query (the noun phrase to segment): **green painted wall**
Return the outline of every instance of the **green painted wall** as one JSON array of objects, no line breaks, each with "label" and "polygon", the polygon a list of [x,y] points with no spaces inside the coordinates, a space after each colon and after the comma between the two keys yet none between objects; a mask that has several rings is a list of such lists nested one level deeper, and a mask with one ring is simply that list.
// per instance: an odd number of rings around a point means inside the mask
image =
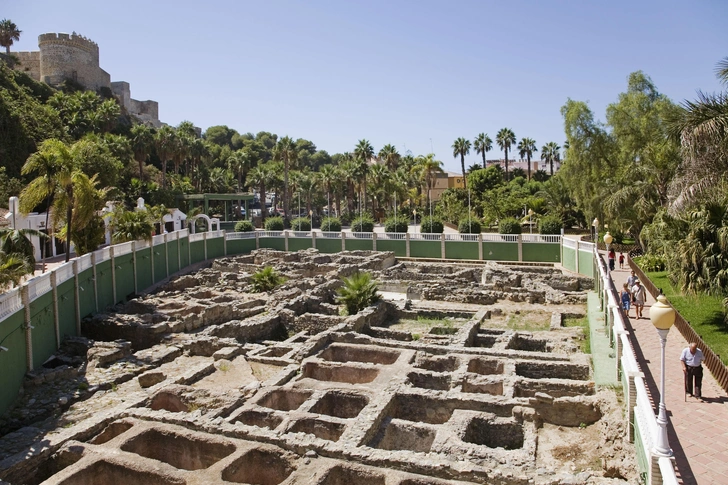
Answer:
[{"label": "green painted wall", "polygon": [[284,238],[268,237],[262,237],[259,239],[260,243],[260,248],[265,248],[278,250],[283,251],[285,250],[285,242]]},{"label": "green painted wall", "polygon": [[58,303],[59,323],[59,330],[61,341],[66,336],[76,336],[76,317],[75,294],[75,287],[74,278],[58,285],[57,290]]},{"label": "green painted wall", "polygon": [[178,244],[177,240],[175,240],[167,243],[167,250],[169,269],[169,274],[173,274],[179,271],[180,267],[179,260],[179,255]]},{"label": "green painted wall", "polygon": [[52,291],[40,296],[30,303],[30,309],[32,332],[33,364],[34,368],[38,368],[57,350],[54,317]]},{"label": "green painted wall", "polygon": [[414,241],[410,240],[410,257],[429,258],[435,258],[442,259],[441,241]]},{"label": "green painted wall", "polygon": [[303,250],[308,249],[313,247],[313,243],[311,238],[289,238],[289,251],[294,252],[299,250]]},{"label": "green painted wall", "polygon": [[194,241],[190,243],[190,264],[195,264],[205,260],[205,252],[204,245],[205,241],[199,240],[201,241]]},{"label": "green painted wall", "polygon": [[635,419],[634,424],[635,435],[634,440],[637,462],[640,474],[640,475],[649,473],[650,463],[649,459],[648,450],[645,450],[643,444],[641,436],[642,432],[639,427],[639,421]]},{"label": "green painted wall", "polygon": [[316,242],[316,247],[320,252],[325,253],[333,253],[340,252],[342,247],[342,243],[340,239],[336,238],[317,237]]},{"label": "green painted wall", "polygon": [[216,238],[207,238],[207,253],[208,259],[212,259],[225,256],[224,249],[224,237],[220,237]]},{"label": "green painted wall", "polygon": [[479,258],[478,242],[452,241],[446,241],[445,245],[446,247],[446,258],[451,259],[461,259],[478,260]]},{"label": "green painted wall", "polygon": [[154,253],[153,257],[154,267],[154,282],[156,283],[161,281],[167,277],[166,247],[165,244],[159,244],[151,248]]},{"label": "green painted wall", "polygon": [[346,250],[350,251],[357,250],[373,250],[373,241],[370,239],[360,239],[354,238],[348,234],[345,243]]},{"label": "green painted wall", "polygon": [[560,258],[560,244],[540,243],[523,243],[522,250],[523,261],[536,262],[559,262]]},{"label": "green painted wall", "polygon": [[483,242],[483,259],[486,260],[509,261],[518,261],[518,245],[514,242],[505,242],[501,243],[497,242]]},{"label": "green painted wall", "polygon": [[115,304],[113,290],[113,284],[111,266],[111,260],[107,260],[97,264],[96,267],[96,284],[98,295],[98,307],[100,311],[107,307]]},{"label": "green painted wall", "polygon": [[151,263],[150,265],[151,250],[149,247],[136,251],[137,268],[137,272],[136,276],[137,280],[137,287],[139,291],[142,291],[153,284]]},{"label": "green painted wall", "polygon": [[133,254],[126,254],[114,258],[117,303],[126,301],[129,295],[133,295],[135,291],[134,278],[134,273]]},{"label": "green painted wall", "polygon": [[583,251],[579,250],[579,274],[594,277],[593,264],[594,266],[593,259],[594,261],[593,254],[589,251]]},{"label": "green painted wall", "polygon": [[406,241],[402,240],[377,240],[377,251],[391,251],[395,252],[395,255],[399,257],[406,257]]},{"label": "green painted wall", "polygon": [[180,252],[181,268],[184,268],[190,264],[189,255],[189,240],[186,236],[185,238],[180,238],[179,243],[180,241]]},{"label": "green painted wall", "polygon": [[575,254],[575,249],[566,247],[563,247],[563,258],[562,265],[567,269],[572,271],[576,271]]},{"label": "green painted wall", "polygon": [[252,239],[235,239],[227,241],[227,251],[228,255],[233,255],[248,254],[256,249],[256,242],[254,238]]},{"label": "green painted wall", "polygon": [[22,386],[26,370],[26,363],[27,355],[25,342],[24,319],[24,310],[22,309],[0,322],[0,339],[4,339],[1,344],[9,350],[0,352],[0,386],[0,413],[4,413],[12,404],[17,396],[17,392]]},{"label": "green painted wall", "polygon": [[80,317],[83,318],[90,315],[96,311],[96,302],[94,290],[93,269],[90,268],[78,274],[79,282],[79,297]]}]

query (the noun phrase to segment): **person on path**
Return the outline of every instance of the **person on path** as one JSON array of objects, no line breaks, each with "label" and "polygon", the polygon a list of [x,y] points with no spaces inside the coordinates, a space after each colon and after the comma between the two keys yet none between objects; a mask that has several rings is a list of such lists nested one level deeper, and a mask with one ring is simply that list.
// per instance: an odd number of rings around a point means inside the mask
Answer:
[{"label": "person on path", "polygon": [[622,307],[627,317],[627,318],[631,318],[629,316],[630,306],[631,308],[632,295],[626,282],[625,283],[622,290],[620,295],[621,299]]},{"label": "person on path", "polygon": [[615,263],[616,255],[615,251],[612,248],[608,253],[608,259],[609,267],[610,271],[614,271],[615,267]]},{"label": "person on path", "polygon": [[620,253],[619,260],[619,265],[620,269],[624,269],[624,266],[625,258],[623,253]]},{"label": "person on path", "polygon": [[627,279],[627,284],[630,289],[633,287],[638,278],[636,275],[634,270],[632,270],[630,275]]},{"label": "person on path", "polygon": [[646,292],[645,288],[641,284],[638,278],[631,290],[631,291],[636,312],[636,319],[640,319],[643,318],[643,311],[646,298]]},{"label": "person on path", "polygon": [[693,395],[698,399],[702,400],[701,388],[703,373],[702,362],[704,358],[702,351],[698,348],[696,343],[692,342],[682,351],[680,359],[682,361],[685,385],[685,391],[692,397]]}]

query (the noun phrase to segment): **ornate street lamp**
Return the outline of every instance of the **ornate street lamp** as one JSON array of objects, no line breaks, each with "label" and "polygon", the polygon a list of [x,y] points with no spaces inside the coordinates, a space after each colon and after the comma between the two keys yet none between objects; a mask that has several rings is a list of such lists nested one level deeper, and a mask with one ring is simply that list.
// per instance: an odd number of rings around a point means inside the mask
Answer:
[{"label": "ornate street lamp", "polygon": [[[613,239],[612,235],[607,231],[603,238],[604,242],[606,246],[607,256],[608,261],[609,259],[609,249],[611,242],[612,244]],[[607,268],[607,275],[611,274],[610,273],[610,267],[608,263]]]},{"label": "ornate street lamp", "polygon": [[666,339],[670,329],[673,325],[675,320],[675,310],[668,304],[665,296],[661,294],[657,297],[657,302],[650,307],[650,320],[657,330],[660,339],[661,347],[661,382],[659,412],[657,418],[658,430],[658,434],[653,453],[659,456],[666,457],[671,457],[673,453],[669,446],[667,434],[667,417],[665,403],[665,355]]},{"label": "ornate street lamp", "polygon": [[532,234],[532,217],[534,213],[535,212],[531,209],[529,209],[528,212],[529,220],[529,224],[530,234]]},{"label": "ornate street lamp", "polygon": [[593,235],[594,233],[593,240],[595,244],[597,243],[598,231],[599,220],[595,217],[596,218],[592,221]]}]

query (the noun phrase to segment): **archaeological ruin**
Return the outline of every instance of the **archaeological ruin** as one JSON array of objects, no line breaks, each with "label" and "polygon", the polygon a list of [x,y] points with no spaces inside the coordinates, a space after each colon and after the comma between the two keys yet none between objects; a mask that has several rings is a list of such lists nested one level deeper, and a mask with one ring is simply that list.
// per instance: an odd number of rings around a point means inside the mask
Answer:
[{"label": "archaeological ruin", "polygon": [[[15,484],[214,484],[423,485],[470,483],[501,485],[611,484],[634,483],[638,474],[619,390],[595,386],[591,359],[584,346],[588,336],[576,322],[585,320],[587,296],[595,281],[547,264],[420,261],[396,258],[392,252],[354,251],[326,254],[313,249],[293,253],[260,248],[249,254],[201,262],[130,299],[82,320],[82,337],[67,337],[51,359],[27,374],[22,397],[0,421],[0,482]],[[354,315],[344,315],[336,297],[343,278],[360,271],[370,272],[379,285],[381,300]],[[270,292],[253,293],[252,274],[269,265],[287,280]]]}]

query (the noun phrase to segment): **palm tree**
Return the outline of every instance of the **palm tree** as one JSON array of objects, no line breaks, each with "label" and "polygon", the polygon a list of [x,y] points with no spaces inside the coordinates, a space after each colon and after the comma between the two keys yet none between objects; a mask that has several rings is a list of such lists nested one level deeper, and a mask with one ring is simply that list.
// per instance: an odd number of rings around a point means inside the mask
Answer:
[{"label": "palm tree", "polygon": [[522,138],[518,145],[519,154],[521,158],[527,157],[528,171],[528,179],[531,180],[531,157],[536,150],[537,152],[536,143],[534,139],[528,138]]},{"label": "palm tree", "polygon": [[460,156],[461,162],[461,166],[463,177],[464,188],[467,188],[466,173],[465,167],[464,156],[469,154],[471,146],[470,141],[462,137],[456,139],[452,146],[453,150],[453,156],[455,157]]},{"label": "palm tree", "polygon": [[550,166],[550,175],[553,176],[554,172],[554,168],[553,166],[554,162],[560,161],[560,151],[561,147],[555,142],[549,142],[542,147],[542,157]]},{"label": "palm tree", "polygon": [[274,149],[274,159],[277,160],[282,161],[284,165],[284,192],[283,205],[284,215],[287,219],[289,216],[289,206],[290,202],[289,185],[289,172],[293,163],[294,165],[298,158],[298,153],[296,145],[293,139],[287,136],[285,136],[279,140]]},{"label": "palm tree", "polygon": [[336,169],[332,165],[328,164],[321,167],[319,171],[319,177],[320,181],[324,184],[327,196],[327,209],[330,216],[331,213],[331,198],[332,188],[339,176]]},{"label": "palm tree", "polygon": [[20,35],[22,32],[17,27],[15,23],[8,19],[3,19],[0,23],[0,46],[6,47],[6,54],[10,56],[10,46],[13,45],[14,41],[19,41]]},{"label": "palm tree", "polygon": [[371,184],[371,188],[373,204],[373,211],[376,212],[380,205],[379,201],[386,200],[387,197],[385,192],[385,188],[390,177],[390,171],[386,166],[377,164],[377,165],[372,166],[369,172],[369,177]]},{"label": "palm tree", "polygon": [[357,272],[349,277],[342,277],[344,285],[337,290],[338,296],[337,301],[344,304],[349,315],[353,315],[376,302],[379,300],[377,283],[373,279],[371,274],[367,272],[361,273]]},{"label": "palm tree", "polygon": [[508,151],[516,142],[516,137],[514,133],[511,129],[507,128],[503,128],[496,134],[496,141],[499,147],[504,151],[505,155],[505,179],[508,180],[509,179],[508,172]]},{"label": "palm tree", "polygon": [[483,164],[481,168],[486,168],[486,153],[492,149],[492,141],[489,136],[485,133],[479,133],[474,142],[474,147],[477,153],[482,155]]},{"label": "palm tree", "polygon": [[21,254],[15,253],[6,254],[0,250],[0,290],[4,289],[9,285],[18,286],[24,276],[34,272],[34,265]]},{"label": "palm tree", "polygon": [[346,186],[347,209],[350,215],[354,212],[354,193],[355,185],[358,175],[358,165],[353,160],[349,159],[342,162],[339,166],[343,179],[345,180]]},{"label": "palm tree", "polygon": [[113,214],[111,225],[112,233],[112,241],[116,244],[129,241],[144,240],[148,241],[152,239],[152,235],[154,231],[154,225],[149,211],[138,210],[130,211],[122,210]]},{"label": "palm tree", "polygon": [[270,163],[262,163],[251,169],[246,180],[250,185],[258,188],[261,207],[262,221],[264,222],[267,215],[266,198],[266,190],[275,181],[275,173]]},{"label": "palm tree", "polygon": [[362,200],[364,205],[362,211],[366,212],[367,188],[367,176],[369,160],[374,157],[375,151],[369,141],[365,139],[358,140],[358,142],[354,150],[354,155],[359,161],[358,172],[360,185],[362,188]]},{"label": "palm tree", "polygon": [[35,255],[35,249],[29,237],[37,237],[40,239],[47,237],[44,233],[29,228],[23,229],[0,228],[0,251],[6,255],[13,254],[19,255],[28,261],[33,268],[36,264]]},{"label": "palm tree", "polygon": [[242,193],[244,175],[247,169],[250,168],[250,160],[249,151],[242,149],[234,152],[227,158],[228,169],[237,175],[237,191]]},{"label": "palm tree", "polygon": [[415,170],[419,175],[420,180],[423,184],[427,192],[427,205],[429,206],[431,202],[431,190],[434,186],[435,179],[434,174],[437,172],[442,172],[442,162],[434,159],[434,154],[427,154],[429,155],[417,157],[416,161]]},{"label": "palm tree", "polygon": [[131,132],[131,139],[134,158],[139,165],[139,173],[140,181],[144,181],[144,163],[148,157],[154,142],[154,133],[152,129],[143,124],[133,125]]},{"label": "palm tree", "polygon": [[387,144],[379,151],[378,156],[384,163],[387,168],[391,171],[396,171],[401,157],[394,145]]},{"label": "palm tree", "polygon": [[176,135],[174,129],[168,126],[164,126],[157,131],[154,139],[156,151],[162,163],[162,188],[166,188],[166,181],[167,163],[172,157],[174,153],[176,141]]}]

